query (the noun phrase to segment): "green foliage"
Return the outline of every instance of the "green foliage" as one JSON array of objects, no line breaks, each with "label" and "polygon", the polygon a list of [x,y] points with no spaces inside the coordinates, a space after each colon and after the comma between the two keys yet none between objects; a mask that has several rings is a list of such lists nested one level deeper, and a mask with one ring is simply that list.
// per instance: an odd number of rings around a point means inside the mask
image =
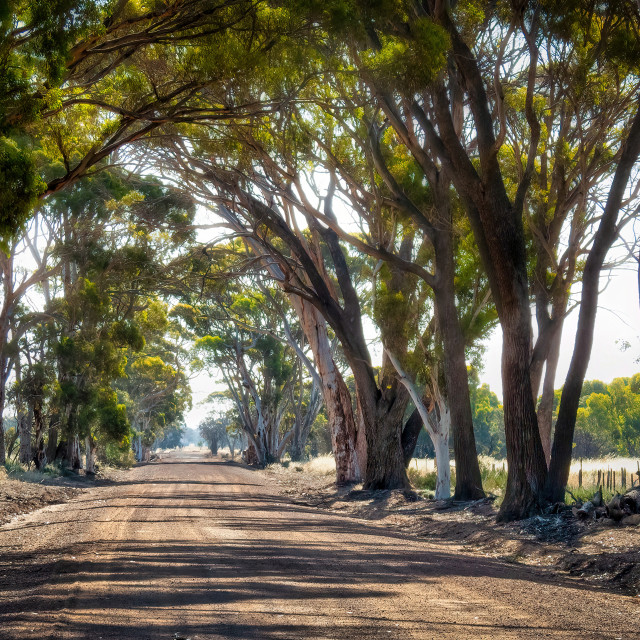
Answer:
[{"label": "green foliage", "polygon": [[99,26],[101,2],[93,0],[31,0],[27,3],[15,3],[15,9],[21,9],[20,5],[25,5],[25,11],[20,11],[16,17],[26,23],[26,29],[31,33],[25,49],[27,59],[42,61],[42,70],[49,82],[57,84],[62,80],[70,50],[80,37]]},{"label": "green foliage", "polygon": [[184,426],[176,423],[173,423],[165,428],[162,435],[157,442],[157,447],[163,449],[173,449],[179,447],[184,433]]},{"label": "green foliage", "polygon": [[574,436],[574,456],[590,458],[616,454],[623,456],[640,456],[640,373],[630,378],[617,378],[608,384],[598,381],[586,381],[583,387]]},{"label": "green foliage", "polygon": [[31,154],[27,149],[19,144],[16,140],[0,135],[0,250],[8,250],[8,242],[29,217],[40,193],[44,190],[45,185],[39,177]]},{"label": "green foliage", "polygon": [[413,487],[420,490],[435,490],[437,481],[437,473],[436,471],[424,473],[415,468],[410,465],[407,470],[407,474]]},{"label": "green foliage", "polygon": [[504,416],[503,409],[496,394],[492,392],[487,384],[480,385],[477,370],[471,368],[469,372],[469,386],[477,453],[484,455],[502,458],[506,456],[506,448],[504,426]]},{"label": "green foliage", "polygon": [[110,389],[103,389],[98,395],[96,402],[96,413],[100,431],[108,439],[113,441],[122,442],[126,440],[129,433],[129,422],[127,418],[126,409],[125,405],[117,403],[117,397],[116,392]]},{"label": "green foliage", "polygon": [[366,69],[373,75],[376,84],[388,90],[400,88],[410,94],[415,93],[429,85],[437,76],[446,63],[446,55],[449,48],[449,39],[444,29],[427,18],[419,18],[410,22],[410,32],[405,36],[381,36],[381,47],[369,51],[365,58]]},{"label": "green foliage", "polygon": [[104,448],[103,460],[109,465],[118,468],[129,469],[135,464],[135,458],[132,450],[131,449],[131,443],[128,438],[125,442],[121,443],[107,442]]}]

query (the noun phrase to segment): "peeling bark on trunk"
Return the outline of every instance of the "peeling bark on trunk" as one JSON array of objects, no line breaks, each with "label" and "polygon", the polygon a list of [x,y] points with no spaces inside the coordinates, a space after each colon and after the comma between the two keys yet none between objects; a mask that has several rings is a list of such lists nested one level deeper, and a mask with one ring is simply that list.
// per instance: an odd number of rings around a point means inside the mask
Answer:
[{"label": "peeling bark on trunk", "polygon": [[[364,428],[357,424],[354,414],[351,396],[342,376],[334,361],[327,330],[326,320],[315,306],[297,295],[289,293],[289,298],[313,354],[314,360],[322,385],[322,392],[327,412],[329,427],[336,466],[336,484],[357,483],[363,478],[366,465],[366,439]],[[285,291],[284,274],[274,260],[266,268]],[[223,207],[229,221],[236,229],[244,231],[244,227],[231,212]],[[259,256],[263,253],[262,244],[249,237],[248,242],[255,254]]]},{"label": "peeling bark on trunk", "polygon": [[322,383],[322,391],[328,418],[333,451],[336,464],[336,480],[338,484],[358,483],[363,477],[363,472],[366,467],[366,438],[363,427],[357,425],[353,410],[351,395],[341,374],[334,361],[328,336],[326,322],[317,309],[307,302],[296,296],[290,296],[313,355],[316,367]]},{"label": "peeling bark on trunk", "polygon": [[97,444],[95,439],[90,435],[86,437],[85,444],[85,454],[86,458],[85,465],[85,474],[96,474],[96,454]]},{"label": "peeling bark on trunk", "polygon": [[76,435],[70,437],[67,444],[66,459],[66,463],[69,468],[73,470],[77,470],[82,469],[79,437]]}]

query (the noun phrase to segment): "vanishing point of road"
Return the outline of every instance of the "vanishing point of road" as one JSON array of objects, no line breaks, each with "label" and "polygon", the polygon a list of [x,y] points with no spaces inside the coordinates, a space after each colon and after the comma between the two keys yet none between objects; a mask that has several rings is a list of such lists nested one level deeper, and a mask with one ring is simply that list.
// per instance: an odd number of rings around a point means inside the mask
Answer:
[{"label": "vanishing point of road", "polygon": [[296,505],[279,495],[262,474],[198,454],[179,453],[155,463],[133,469],[115,484],[87,490],[69,503],[47,507],[0,527],[0,639],[5,640],[80,640],[261,639],[492,639],[640,639],[640,598],[615,594],[575,579],[560,577],[545,569],[531,568],[467,553],[447,543],[405,535],[376,524]]}]

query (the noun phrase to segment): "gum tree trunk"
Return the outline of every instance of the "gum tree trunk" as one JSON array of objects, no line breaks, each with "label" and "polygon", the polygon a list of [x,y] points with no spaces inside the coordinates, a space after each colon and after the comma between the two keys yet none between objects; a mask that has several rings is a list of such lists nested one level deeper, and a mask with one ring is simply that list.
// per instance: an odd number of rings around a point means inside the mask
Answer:
[{"label": "gum tree trunk", "polygon": [[47,461],[44,444],[44,417],[42,411],[41,399],[37,398],[34,402],[32,410],[33,410],[34,423],[35,431],[34,435],[35,447],[35,452],[33,458],[37,469],[41,469],[46,465]]},{"label": "gum tree trunk", "polygon": [[553,421],[553,412],[555,396],[555,381],[560,351],[562,331],[562,322],[552,340],[546,364],[542,393],[537,413],[539,431],[547,465],[550,465],[552,444],[551,439]]},{"label": "gum tree trunk", "polygon": [[[368,490],[393,489],[408,490],[410,486],[407,476],[401,443],[403,406],[400,416],[395,410],[388,410],[384,406],[374,408],[375,414],[365,419],[368,429],[367,436],[368,450],[367,465],[363,488]],[[362,410],[365,415],[367,415],[367,410]]]},{"label": "gum tree trunk", "polygon": [[73,470],[78,470],[82,468],[79,438],[78,434],[69,437],[66,455],[66,461],[69,468]]},{"label": "gum tree trunk", "polygon": [[529,374],[530,350],[530,317],[528,313],[528,305],[524,304],[528,315],[525,319],[524,309],[505,309],[501,321],[503,332],[502,375],[508,471],[507,486],[504,499],[499,514],[499,519],[505,521],[520,519],[540,512],[543,506],[542,495],[547,469],[539,433]]},{"label": "gum tree trunk", "polygon": [[85,456],[86,454],[85,473],[88,474],[95,474],[96,470],[95,466],[96,464],[96,452],[97,444],[95,438],[90,435],[86,437],[85,444]]},{"label": "gum tree trunk", "polygon": [[15,371],[16,383],[18,391],[16,395],[17,420],[18,432],[20,442],[19,455],[19,460],[22,464],[29,465],[32,459],[31,443],[32,431],[32,415],[31,408],[25,407],[22,386],[22,369],[19,358],[16,358]]},{"label": "gum tree trunk", "polygon": [[617,221],[623,199],[632,170],[640,155],[640,110],[638,110],[633,119],[629,134],[623,145],[619,163],[616,169],[600,224],[596,233],[593,245],[586,262],[582,280],[582,295],[575,344],[571,362],[563,388],[555,432],[546,491],[547,498],[554,502],[563,501],[570,470],[573,438],[580,396],[593,345],[593,334],[598,303],[600,274],[608,251],[618,235]]},{"label": "gum tree trunk", "polygon": [[435,499],[446,499],[450,497],[450,488],[451,484],[450,469],[449,438],[451,419],[451,414],[446,404],[440,409],[440,416],[438,428],[434,430],[434,438],[432,438],[435,450],[435,456],[437,471],[437,477],[435,493]]},{"label": "gum tree trunk", "polygon": [[450,418],[456,469],[456,483],[454,495],[455,500],[474,500],[484,497],[480,470],[476,448],[465,352],[465,342],[460,325],[455,303],[455,268],[451,232],[442,231],[435,236],[436,256],[435,310],[444,347],[443,365],[446,383],[447,405]]},{"label": "gum tree trunk", "polygon": [[[290,301],[294,309],[313,355],[315,364],[321,383],[322,393],[327,413],[332,445],[336,466],[336,484],[346,484],[359,482],[363,477],[366,466],[366,455],[367,449],[365,432],[357,423],[354,415],[351,395],[334,360],[325,318],[313,304],[294,294],[289,294]],[[284,275],[275,262],[271,262],[268,267],[269,272],[285,291]],[[228,221],[239,230],[245,229],[231,212],[224,209]],[[256,255],[262,255],[262,245],[253,239],[249,239],[249,244]]]},{"label": "gum tree trunk", "polygon": [[58,443],[58,435],[57,420],[59,418],[55,414],[50,417],[49,422],[48,435],[46,451],[46,458],[48,462],[53,463],[56,459],[56,455]]}]

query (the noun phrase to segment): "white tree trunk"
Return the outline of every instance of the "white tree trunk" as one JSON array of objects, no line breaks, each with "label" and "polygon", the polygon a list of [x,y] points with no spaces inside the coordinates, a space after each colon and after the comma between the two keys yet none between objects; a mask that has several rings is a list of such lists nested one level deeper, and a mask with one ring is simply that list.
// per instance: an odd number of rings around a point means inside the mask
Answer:
[{"label": "white tree trunk", "polygon": [[385,351],[397,372],[400,381],[408,391],[423,421],[425,427],[434,445],[436,456],[437,475],[435,495],[435,499],[448,499],[451,495],[449,436],[451,420],[449,408],[440,396],[438,400],[440,415],[440,419],[435,415],[435,411],[429,412],[423,401],[414,383],[403,370],[397,358],[385,347]]},{"label": "white tree trunk", "polygon": [[85,474],[95,474],[96,452],[96,444],[94,438],[90,436],[87,436],[85,443],[86,462],[85,463]]},{"label": "white tree trunk", "polygon": [[435,447],[437,474],[435,494],[435,498],[439,500],[448,499],[451,495],[450,459],[449,440],[449,436],[451,420],[449,408],[445,405],[441,405],[440,410],[440,419],[437,431],[432,427],[434,433],[430,435]]}]

